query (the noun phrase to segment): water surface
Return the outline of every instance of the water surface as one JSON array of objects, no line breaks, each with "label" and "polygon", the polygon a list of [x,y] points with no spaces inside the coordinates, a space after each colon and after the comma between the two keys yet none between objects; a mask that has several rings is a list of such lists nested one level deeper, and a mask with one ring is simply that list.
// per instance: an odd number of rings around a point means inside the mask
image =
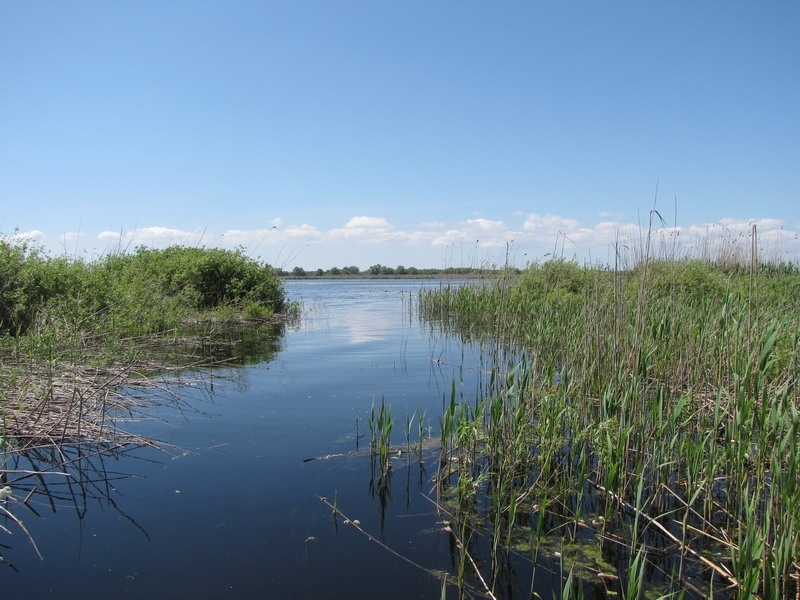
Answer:
[{"label": "water surface", "polygon": [[[449,397],[453,381],[470,394],[481,376],[479,351],[417,322],[412,301],[421,286],[439,282],[399,280],[288,281],[287,295],[303,303],[304,317],[273,339],[259,341],[267,346],[227,367],[182,374],[180,410],[171,404],[126,427],[171,445],[168,449],[142,449],[116,456],[99,455],[84,463],[92,465],[68,480],[53,478],[39,482],[29,503],[35,512],[11,501],[14,514],[23,520],[43,555],[42,561],[13,523],[3,523],[14,535],[0,534],[0,552],[15,568],[0,564],[0,581],[4,598],[123,598],[440,598],[440,581],[382,547],[376,540],[428,570],[453,570],[451,537],[441,529],[442,517],[426,497],[432,493],[430,470],[433,464],[398,455],[390,481],[376,482],[365,448],[369,441],[368,422],[371,408],[383,401],[392,408],[395,444],[404,446],[406,417],[425,413],[424,428],[437,436],[443,397]],[[367,536],[334,517],[320,497],[333,501],[346,516],[359,521]]]}]

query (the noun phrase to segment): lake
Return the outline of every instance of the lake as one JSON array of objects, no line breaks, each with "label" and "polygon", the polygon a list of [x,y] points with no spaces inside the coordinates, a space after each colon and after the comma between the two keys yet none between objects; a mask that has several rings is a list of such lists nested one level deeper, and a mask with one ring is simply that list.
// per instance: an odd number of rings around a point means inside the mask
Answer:
[{"label": "lake", "polygon": [[[432,478],[436,470],[435,439],[426,441],[421,460],[414,452],[394,454],[390,477],[377,477],[368,451],[370,413],[383,402],[391,408],[393,449],[407,448],[406,425],[411,420],[410,443],[418,440],[420,414],[424,436],[438,436],[443,400],[449,399],[453,385],[469,398],[486,375],[480,349],[418,321],[413,304],[420,287],[441,285],[431,280],[355,280],[287,281],[287,295],[304,306],[302,319],[248,341],[247,351],[226,367],[185,372],[170,388],[130,392],[180,397],[122,425],[128,430],[151,437],[169,446],[92,456],[89,449],[72,477],[45,476],[27,483],[33,493],[26,506],[9,499],[9,505],[35,538],[42,560],[14,522],[1,522],[13,535],[0,531],[0,553],[12,566],[0,564],[0,584],[4,598],[243,598],[441,598],[441,581],[430,573],[457,570],[453,538],[444,528],[445,515],[436,509]],[[530,575],[524,562],[510,566],[502,597],[529,597]],[[330,505],[334,503],[342,514],[334,519]],[[537,574],[537,582],[547,584],[548,575]],[[458,597],[453,587],[447,597]]]}]

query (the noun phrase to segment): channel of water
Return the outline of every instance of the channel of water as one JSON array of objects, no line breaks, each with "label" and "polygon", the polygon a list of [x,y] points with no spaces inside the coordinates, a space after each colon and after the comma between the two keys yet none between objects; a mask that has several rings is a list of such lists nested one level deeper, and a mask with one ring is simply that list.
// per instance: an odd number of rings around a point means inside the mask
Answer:
[{"label": "channel of water", "polygon": [[[440,598],[441,582],[430,572],[455,570],[453,540],[441,524],[445,518],[428,498],[435,494],[431,480],[436,463],[433,448],[422,461],[414,455],[397,453],[390,481],[376,482],[368,454],[370,410],[384,401],[392,409],[394,446],[406,447],[406,421],[413,416],[411,440],[417,440],[421,413],[425,433],[437,437],[442,404],[456,381],[460,393],[473,396],[485,366],[479,348],[418,322],[413,302],[420,287],[442,285],[432,280],[326,280],[286,282],[287,295],[303,304],[303,318],[267,339],[249,340],[254,348],[226,367],[184,373],[171,391],[179,398],[124,426],[169,445],[166,449],[145,448],[118,455],[97,455],[80,462],[86,466],[69,478],[42,480],[26,506],[12,507],[36,541],[42,560],[12,523],[4,523],[13,536],[0,532],[0,553],[14,566],[0,564],[0,586],[6,599],[57,597],[61,600],[93,598]],[[527,597],[530,577],[520,573],[520,582],[509,582],[506,597]],[[360,526],[335,518],[322,496]]]}]

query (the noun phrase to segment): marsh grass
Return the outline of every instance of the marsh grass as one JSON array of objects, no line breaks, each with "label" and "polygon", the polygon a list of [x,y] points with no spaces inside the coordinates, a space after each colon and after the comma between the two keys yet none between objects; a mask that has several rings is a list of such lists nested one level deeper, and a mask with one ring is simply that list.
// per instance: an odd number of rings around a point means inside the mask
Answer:
[{"label": "marsh grass", "polygon": [[624,598],[644,598],[647,593],[723,598],[783,598],[796,594],[800,557],[798,358],[800,334],[800,272],[794,265],[716,264],[694,260],[649,259],[628,270],[586,267],[559,259],[531,267],[514,280],[502,279],[494,286],[455,286],[419,292],[419,312],[429,324],[459,332],[465,340],[482,340],[493,362],[490,375],[473,394],[459,392],[456,380],[441,410],[440,503],[487,540],[488,585],[495,592],[508,551],[522,551],[535,561],[555,552],[551,539],[568,546],[595,546],[600,550],[596,564],[564,563],[565,575]]}]

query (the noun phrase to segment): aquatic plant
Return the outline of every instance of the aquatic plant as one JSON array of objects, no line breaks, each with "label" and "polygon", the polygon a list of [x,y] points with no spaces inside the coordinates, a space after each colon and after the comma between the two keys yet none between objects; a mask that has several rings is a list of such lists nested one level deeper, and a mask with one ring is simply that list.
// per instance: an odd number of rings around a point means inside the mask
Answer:
[{"label": "aquatic plant", "polygon": [[369,425],[371,437],[371,454],[378,459],[377,467],[380,473],[384,474],[391,470],[390,453],[391,455],[391,434],[394,422],[391,416],[391,410],[382,397],[380,406],[376,412],[374,401],[371,407]]},{"label": "aquatic plant", "polygon": [[[457,392],[457,381],[442,406],[439,502],[487,541],[488,585],[495,591],[505,554],[522,550],[536,562],[558,553],[573,581],[596,584],[622,597],[639,598],[648,591],[694,597],[787,597],[796,592],[800,570],[799,389],[800,310],[797,304],[800,276],[797,268],[766,268],[755,262],[745,267],[651,258],[628,270],[591,267],[559,260],[532,266],[514,280],[502,279],[495,285],[460,285],[419,292],[419,311],[428,324],[458,331],[465,340],[482,340],[492,363],[490,376],[473,395]],[[570,562],[571,546],[599,548],[594,575],[585,560]]]}]

